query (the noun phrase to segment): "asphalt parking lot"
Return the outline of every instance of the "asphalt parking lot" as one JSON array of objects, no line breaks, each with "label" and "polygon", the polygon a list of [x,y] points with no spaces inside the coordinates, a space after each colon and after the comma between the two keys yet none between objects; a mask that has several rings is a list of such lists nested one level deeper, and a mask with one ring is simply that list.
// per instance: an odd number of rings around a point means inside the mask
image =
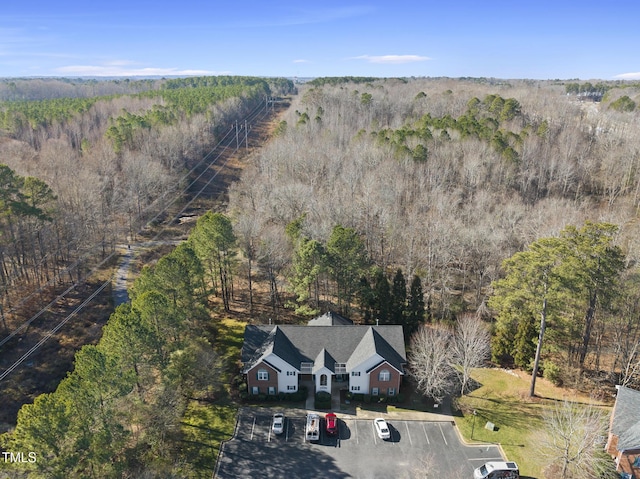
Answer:
[{"label": "asphalt parking lot", "polygon": [[409,420],[388,420],[392,439],[384,441],[377,437],[371,420],[349,416],[339,419],[339,435],[330,438],[323,430],[319,443],[306,443],[304,432],[305,416],[286,416],[284,434],[276,436],[271,431],[271,416],[266,414],[254,414],[246,412],[239,416],[235,437],[223,445],[222,454],[218,462],[215,477],[220,479],[259,478],[370,478],[385,477],[404,478],[421,477],[418,471],[427,469],[433,474],[439,474],[443,477],[472,477],[473,469],[490,460],[503,460],[499,450],[496,446],[466,446],[460,443],[455,427],[451,422],[433,422]]}]

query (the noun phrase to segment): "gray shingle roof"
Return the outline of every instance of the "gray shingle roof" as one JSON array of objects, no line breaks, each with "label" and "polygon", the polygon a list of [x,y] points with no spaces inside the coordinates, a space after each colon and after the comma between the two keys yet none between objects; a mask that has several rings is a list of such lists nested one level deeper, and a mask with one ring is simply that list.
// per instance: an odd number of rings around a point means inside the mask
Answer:
[{"label": "gray shingle roof", "polygon": [[313,319],[308,322],[308,326],[325,326],[348,325],[354,325],[353,321],[350,320],[336,313],[328,312],[323,315]]},{"label": "gray shingle roof", "polygon": [[241,353],[242,361],[245,365],[245,372],[262,359],[266,357],[273,352],[282,359],[294,367],[299,368],[300,362],[305,360],[300,355],[297,349],[291,343],[279,326],[272,326],[264,327],[248,325],[245,329],[245,334],[244,341]]},{"label": "gray shingle roof", "polygon": [[242,360],[247,371],[258,361],[272,352],[296,368],[300,367],[301,362],[315,362],[324,348],[326,355],[322,357],[327,361],[327,355],[333,363],[347,363],[347,369],[352,369],[377,353],[401,372],[406,361],[404,337],[402,327],[398,325],[372,326],[330,326],[264,325],[258,326],[250,325],[245,328],[245,339],[242,350]]},{"label": "gray shingle roof", "polygon": [[640,447],[640,391],[635,390],[619,385],[613,413],[613,417],[611,425],[611,432],[619,437],[617,446],[618,450],[633,449]]},{"label": "gray shingle roof", "polygon": [[315,359],[314,363],[313,374],[324,367],[328,368],[331,372],[335,372],[335,365],[336,361],[327,351],[327,350],[323,348]]}]

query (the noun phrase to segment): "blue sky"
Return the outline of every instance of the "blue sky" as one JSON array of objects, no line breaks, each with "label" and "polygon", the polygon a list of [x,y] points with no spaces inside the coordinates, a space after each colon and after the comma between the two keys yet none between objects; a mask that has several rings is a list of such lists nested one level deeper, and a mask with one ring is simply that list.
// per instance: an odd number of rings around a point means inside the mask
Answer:
[{"label": "blue sky", "polygon": [[97,2],[90,0],[19,0],[5,2],[0,11],[0,77],[47,76],[69,76],[207,75],[214,74],[303,77],[328,76],[427,76],[556,79],[640,79],[640,0],[581,1],[515,0],[404,1],[400,0],[325,1],[187,0],[164,1],[112,0]]}]

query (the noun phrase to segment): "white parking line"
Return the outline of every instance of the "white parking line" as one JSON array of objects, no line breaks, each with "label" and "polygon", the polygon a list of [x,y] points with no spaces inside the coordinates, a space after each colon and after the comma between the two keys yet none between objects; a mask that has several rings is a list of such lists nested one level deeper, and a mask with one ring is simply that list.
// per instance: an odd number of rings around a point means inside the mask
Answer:
[{"label": "white parking line", "polygon": [[250,439],[253,440],[254,431],[256,419],[255,415],[253,418],[253,422],[252,426]]},{"label": "white parking line", "polygon": [[285,434],[285,442],[288,442],[288,440],[289,434],[288,436],[289,429],[289,425],[290,421],[289,420],[285,418],[286,423]]},{"label": "white parking line", "polygon": [[410,445],[412,445],[412,441],[408,426],[408,424],[409,423],[405,422],[405,426],[407,430],[407,434],[409,439]]},{"label": "white parking line", "polygon": [[448,443],[445,437],[444,433],[440,424],[438,424],[438,426],[442,435],[443,439],[445,443],[445,445],[448,445]]},{"label": "white parking line", "polygon": [[430,445],[430,442],[425,428],[425,424],[423,423],[422,425],[423,429],[427,442],[428,445]]},{"label": "white parking line", "polygon": [[356,436],[356,444],[359,444],[358,431],[357,424],[357,420],[354,421],[355,426]]},{"label": "white parking line", "polygon": [[376,438],[377,434],[376,435],[375,427],[373,422],[371,422],[373,433],[374,440],[374,444],[377,444]]},{"label": "white parking line", "polygon": [[268,442],[271,442],[271,437],[272,429],[269,425],[268,438]]}]

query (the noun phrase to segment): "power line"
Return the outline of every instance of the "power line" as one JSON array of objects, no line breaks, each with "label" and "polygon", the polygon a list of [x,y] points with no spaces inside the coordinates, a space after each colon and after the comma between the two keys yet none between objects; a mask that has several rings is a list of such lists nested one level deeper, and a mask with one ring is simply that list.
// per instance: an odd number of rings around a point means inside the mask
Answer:
[{"label": "power line", "polygon": [[96,297],[111,281],[111,279],[105,282],[70,314],[46,334],[41,340],[5,371],[0,374],[0,382],[18,367],[28,357],[39,348],[64,325]]},{"label": "power line", "polygon": [[[6,370],[0,374],[0,381],[2,381],[33,353],[38,349],[65,324],[92,301],[101,292],[112,282],[113,277],[106,281],[71,313],[47,333],[42,339]],[[19,329],[21,331],[27,327],[51,307],[56,302],[61,299],[80,283],[75,283],[62,294],[22,325]],[[174,222],[204,191],[218,175],[220,171],[216,171],[213,175],[207,182],[194,196],[173,219]],[[252,120],[257,119],[263,108],[257,107],[247,116]],[[94,272],[109,259],[116,254],[112,253],[95,268],[88,273],[90,274]],[[0,346],[2,346],[20,331],[16,330],[11,335],[0,342]],[[210,168],[221,156],[228,147],[226,145],[224,148],[209,165]],[[206,158],[211,155],[216,148],[226,139],[230,132],[204,157]],[[203,174],[203,171],[189,186],[182,194],[188,190]],[[268,108],[265,108],[265,114],[260,117],[260,119],[265,118],[268,114]],[[230,158],[230,156],[223,162],[222,169],[226,165]],[[177,200],[176,199],[163,209],[163,212]],[[156,235],[155,239],[162,233],[162,229]],[[238,148],[237,146],[233,153],[237,152]],[[157,219],[160,213],[153,219]],[[244,124],[247,125],[247,119]],[[206,172],[208,168],[204,170]]]},{"label": "power line", "polygon": [[[43,292],[46,288],[64,275],[68,274],[80,265],[83,261],[93,257],[92,252],[96,249],[101,247],[103,243],[100,242],[95,244],[73,263],[62,270],[41,287],[22,299],[9,310],[6,314],[16,312],[18,308],[37,295]],[[81,282],[78,281],[56,297],[53,301],[22,324],[7,336],[0,341],[0,348],[19,333],[27,328],[32,322],[38,318],[51,306],[64,297]],[[176,182],[176,184],[181,184],[191,175],[220,147],[227,141],[233,129],[230,129],[206,155]],[[207,169],[204,169],[202,173],[158,212],[154,217],[147,221],[147,224],[157,220],[170,207],[177,201],[206,173]],[[163,199],[170,193],[175,192],[175,190],[167,190],[157,199],[140,212],[136,219],[139,221],[145,213],[149,211],[154,204]],[[114,257],[118,253],[114,251],[108,255],[88,272],[87,276],[93,273]],[[248,114],[248,118],[255,118],[258,111],[262,110],[262,104],[258,103]],[[224,145],[224,148],[214,159],[209,165],[211,167],[228,147]],[[75,241],[74,239],[58,249],[60,250],[67,247]],[[144,228],[140,228],[135,234],[140,234]]]},{"label": "power line", "polygon": [[[93,245],[73,263],[61,270],[39,288],[20,300],[4,313],[9,314],[17,312],[19,308],[32,298],[41,293],[48,287],[68,273],[72,278],[71,272],[80,266],[82,262],[94,257],[93,252],[101,247],[104,247],[104,242],[102,241]],[[233,129],[232,127],[204,157],[180,178],[175,184],[178,185],[182,183],[200,167],[229,137]],[[155,205],[169,194],[175,192],[175,189],[167,189],[160,197],[140,211],[136,218],[136,223],[140,223],[145,214]],[[146,222],[147,224],[156,220],[172,205],[181,197],[179,195],[151,219]],[[114,257],[116,253],[115,250],[86,274],[90,274]],[[263,107],[262,103],[258,102],[256,106],[248,113],[246,118],[256,118],[256,112],[261,111]],[[75,238],[64,244],[60,245],[56,252],[60,252],[74,243],[76,240]],[[9,336],[0,341],[0,347],[13,337],[18,332],[14,331]],[[178,194],[183,196],[187,191],[198,180],[196,179]],[[30,324],[36,318],[32,318],[19,327],[21,331]],[[58,300],[69,292],[69,289],[55,299]],[[144,228],[140,228],[135,234],[140,234]],[[217,156],[210,165],[217,161]],[[41,314],[37,312],[37,317]],[[74,286],[80,283],[78,281]]]}]

